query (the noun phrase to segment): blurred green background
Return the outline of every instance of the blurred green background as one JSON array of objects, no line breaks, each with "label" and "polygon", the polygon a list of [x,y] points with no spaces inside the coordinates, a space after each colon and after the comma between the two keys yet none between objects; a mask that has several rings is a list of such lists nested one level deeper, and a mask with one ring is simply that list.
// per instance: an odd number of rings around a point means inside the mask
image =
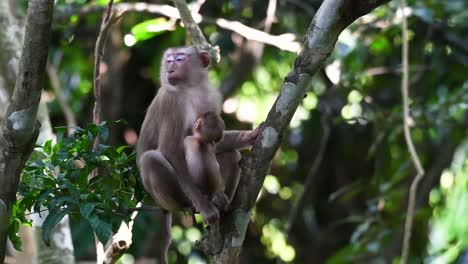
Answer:
[{"label": "blurred green background", "polygon": [[[409,185],[415,174],[403,137],[400,87],[401,77],[401,13],[395,0],[356,21],[341,34],[334,52],[313,80],[292,121],[266,178],[250,223],[241,257],[242,263],[396,263],[400,254]],[[468,2],[464,0],[424,0],[409,2],[403,13],[409,16],[409,62],[412,136],[426,172],[417,196],[415,221],[409,263],[468,263]],[[249,129],[265,119],[297,54],[243,38],[233,32],[216,26],[213,21],[218,18],[236,21],[264,31],[268,0],[232,0],[228,1],[207,1],[200,7],[200,14],[211,19],[199,25],[210,42],[220,47],[222,59],[209,73],[214,85],[224,93],[223,116],[228,129]],[[171,19],[147,13],[128,13],[111,31],[103,62],[103,120],[124,119],[129,123],[110,125],[109,144],[134,146],[147,108],[159,86],[159,65],[163,51],[168,47],[187,45],[185,29]],[[79,10],[88,5],[106,5],[108,1],[57,0],[49,64],[55,66],[61,92],[82,128],[92,120],[93,96],[92,92],[93,52],[101,18],[101,12],[59,17],[67,10]],[[299,44],[322,1],[279,0],[270,32],[273,36],[289,33]],[[141,212],[136,219],[132,248],[119,262],[128,263],[152,257],[161,231],[160,218],[158,212]],[[171,263],[207,263],[206,258],[192,247],[205,231],[200,220],[195,227],[185,227],[182,215],[177,215],[172,230],[174,240],[170,250]],[[89,226],[72,217],[72,231],[77,261],[95,260],[93,235]],[[46,87],[48,106],[53,126],[64,126],[66,121],[49,78]],[[24,13],[26,0],[17,1],[17,13]],[[310,172],[318,155],[318,170]],[[156,4],[173,4],[169,1],[147,1]]]}]

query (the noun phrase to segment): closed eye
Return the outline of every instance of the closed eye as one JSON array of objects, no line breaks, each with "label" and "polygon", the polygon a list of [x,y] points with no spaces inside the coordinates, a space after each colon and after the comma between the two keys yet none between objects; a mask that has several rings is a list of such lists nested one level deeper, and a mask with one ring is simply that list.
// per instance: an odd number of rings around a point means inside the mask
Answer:
[{"label": "closed eye", "polygon": [[166,62],[170,63],[174,61],[174,57],[173,56],[169,56],[166,58]]},{"label": "closed eye", "polygon": [[180,62],[184,60],[185,60],[186,57],[185,54],[180,54],[176,56],[176,61]]}]

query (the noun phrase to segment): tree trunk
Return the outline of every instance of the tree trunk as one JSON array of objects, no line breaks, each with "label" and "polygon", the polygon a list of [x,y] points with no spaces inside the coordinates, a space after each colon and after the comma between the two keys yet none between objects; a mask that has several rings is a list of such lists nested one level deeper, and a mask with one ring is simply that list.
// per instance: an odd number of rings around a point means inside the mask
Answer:
[{"label": "tree trunk", "polygon": [[0,1],[0,26],[3,28],[0,31],[0,44],[1,49],[0,56],[0,76],[2,76],[4,80],[4,87],[9,94],[12,93],[15,86],[20,55],[22,28],[20,24],[10,11],[9,4],[7,1]]},{"label": "tree trunk", "polygon": [[2,121],[4,117],[9,103],[9,99],[10,97],[8,92],[4,87],[4,81],[2,77],[0,75],[0,122]]},{"label": "tree trunk", "polygon": [[38,135],[39,129],[36,117],[42,89],[42,85],[48,53],[54,0],[29,0],[23,49],[18,69],[18,74],[12,100],[0,125],[0,261],[4,262],[6,243],[8,232],[7,228],[12,206],[16,197],[21,171],[27,159],[32,151]]}]

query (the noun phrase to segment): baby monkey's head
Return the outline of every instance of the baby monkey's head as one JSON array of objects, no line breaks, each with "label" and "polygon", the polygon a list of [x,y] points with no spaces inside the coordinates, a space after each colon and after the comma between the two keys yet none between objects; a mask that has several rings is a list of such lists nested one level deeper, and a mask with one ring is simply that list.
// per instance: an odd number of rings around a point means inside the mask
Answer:
[{"label": "baby monkey's head", "polygon": [[200,137],[205,142],[217,142],[221,140],[223,136],[223,134],[225,127],[224,121],[220,117],[220,116],[213,112],[205,112],[198,117],[193,127],[193,134]]}]

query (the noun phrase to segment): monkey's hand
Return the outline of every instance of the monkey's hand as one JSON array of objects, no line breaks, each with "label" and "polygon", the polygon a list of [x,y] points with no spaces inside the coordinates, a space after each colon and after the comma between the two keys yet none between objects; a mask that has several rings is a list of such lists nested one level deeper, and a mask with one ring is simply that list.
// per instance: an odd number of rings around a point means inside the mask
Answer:
[{"label": "monkey's hand", "polygon": [[220,217],[219,211],[218,209],[213,202],[206,200],[204,202],[200,203],[198,207],[199,207],[198,210],[203,217],[205,221],[208,225],[212,225],[218,222]]},{"label": "monkey's hand", "polygon": [[242,136],[242,140],[245,144],[252,145],[255,143],[258,137],[262,132],[264,128],[264,123],[262,122],[258,127],[253,130],[249,131],[245,131]]},{"label": "monkey's hand", "polygon": [[224,212],[228,211],[229,209],[230,202],[227,196],[224,192],[217,192],[213,195],[212,200],[212,201],[218,209],[219,211]]}]

